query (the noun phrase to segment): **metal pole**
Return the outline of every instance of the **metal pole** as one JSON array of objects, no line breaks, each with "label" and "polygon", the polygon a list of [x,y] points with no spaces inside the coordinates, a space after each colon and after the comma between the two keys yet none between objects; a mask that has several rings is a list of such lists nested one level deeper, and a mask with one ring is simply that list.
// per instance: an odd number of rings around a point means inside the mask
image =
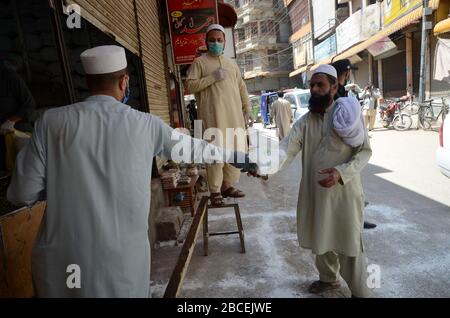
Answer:
[{"label": "metal pole", "polygon": [[407,32],[405,37],[406,41],[406,80],[407,84],[406,87],[406,91],[411,93],[412,95],[413,87],[413,35],[411,32]]},{"label": "metal pole", "polygon": [[423,4],[422,27],[422,38],[421,55],[420,74],[419,97],[420,102],[424,103],[425,99],[426,79],[427,67],[426,63],[427,59],[428,45],[429,38],[429,34],[428,30],[432,27],[429,24],[427,17],[431,14],[431,8],[428,7],[429,3],[429,0],[423,0]]},{"label": "metal pole", "polygon": [[383,77],[383,66],[381,58],[379,61],[378,59],[378,87],[382,95],[384,96],[384,92]]}]

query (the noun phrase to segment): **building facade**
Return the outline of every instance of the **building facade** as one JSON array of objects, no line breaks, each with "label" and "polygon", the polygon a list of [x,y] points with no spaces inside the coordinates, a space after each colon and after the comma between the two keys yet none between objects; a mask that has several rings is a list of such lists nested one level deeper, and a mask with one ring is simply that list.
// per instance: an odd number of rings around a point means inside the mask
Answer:
[{"label": "building facade", "polygon": [[[358,68],[353,74],[353,81],[363,87],[369,83],[373,83],[383,91],[385,97],[397,97],[405,95],[409,91],[417,96],[419,91],[421,63],[420,59],[422,43],[421,35],[422,29],[422,15],[424,11],[422,0],[401,1],[397,0],[384,1],[370,0],[292,0],[287,2],[289,9],[303,2],[308,2],[310,7],[310,28],[313,50],[313,61],[305,61],[305,48],[301,48],[296,53],[295,48],[301,46],[294,43],[294,62],[294,69],[289,76],[302,76],[306,83],[312,71],[322,64],[327,64],[340,59],[349,58]],[[427,53],[425,81],[426,85],[426,96],[439,96],[447,94],[450,86],[447,82],[433,80],[433,72],[436,47],[438,40],[429,29],[429,44],[426,48]],[[430,22],[434,25],[448,16],[449,12],[449,0],[430,0],[429,5],[431,12]],[[298,31],[294,31],[292,39],[296,40],[295,35]],[[294,22],[291,27],[296,28]]]},{"label": "building facade", "polygon": [[283,0],[236,0],[228,2],[235,7],[238,15],[238,22],[235,28],[234,36],[236,45],[237,62],[241,70],[250,93],[259,93],[262,91],[275,91],[279,89],[293,87],[299,85],[294,80],[289,78],[289,73],[292,68],[293,60],[291,47],[289,42],[289,38],[291,34],[290,16]]},{"label": "building facade", "polygon": [[[293,56],[293,71],[314,63],[313,39],[312,26],[311,11],[310,0],[286,0],[285,3],[288,9],[291,23],[292,33],[290,40],[292,46]],[[305,76],[301,78],[302,85],[306,84],[306,77]]]}]

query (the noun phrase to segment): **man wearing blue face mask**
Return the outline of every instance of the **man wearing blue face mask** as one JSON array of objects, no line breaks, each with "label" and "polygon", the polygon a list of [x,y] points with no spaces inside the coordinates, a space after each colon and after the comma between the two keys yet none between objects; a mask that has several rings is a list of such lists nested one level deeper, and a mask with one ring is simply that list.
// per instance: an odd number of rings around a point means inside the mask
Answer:
[{"label": "man wearing blue face mask", "polygon": [[[204,129],[215,128],[220,132],[222,136],[215,136],[215,145],[229,149],[245,152],[247,148],[246,140],[235,144],[234,140],[227,140],[227,129],[241,129],[241,132],[245,132],[246,125],[252,120],[250,113],[251,109],[247,89],[237,64],[224,56],[225,40],[225,30],[221,25],[213,24],[208,27],[206,37],[208,52],[195,60],[188,71],[186,83],[190,93],[195,94],[198,104],[198,116],[202,123]],[[220,207],[224,202],[224,197],[232,197],[237,198],[246,196],[243,192],[233,187],[240,180],[240,171],[227,164],[208,165],[207,172],[212,204]]]}]

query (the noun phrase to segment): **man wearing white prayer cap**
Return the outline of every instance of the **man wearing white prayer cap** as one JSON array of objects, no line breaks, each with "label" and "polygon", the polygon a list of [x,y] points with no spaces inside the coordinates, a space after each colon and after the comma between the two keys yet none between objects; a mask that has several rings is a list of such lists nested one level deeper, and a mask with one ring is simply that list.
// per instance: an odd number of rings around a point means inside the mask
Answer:
[{"label": "man wearing white prayer cap", "polygon": [[[148,297],[150,274],[150,246],[148,238],[148,220],[150,205],[150,188],[153,156],[160,155],[170,159],[172,149],[180,137],[191,138],[174,131],[157,117],[133,109],[123,103],[127,100],[129,80],[125,50],[117,46],[101,46],[82,52],[81,58],[91,96],[82,102],[47,111],[36,124],[32,139],[20,153],[8,193],[8,200],[19,205],[30,205],[39,200],[47,200],[47,207],[33,252],[32,265],[34,283],[38,297]],[[201,155],[219,151],[206,142],[195,139],[190,159],[196,162],[202,159]],[[235,165],[239,167],[254,171],[255,165]],[[233,155],[225,160],[235,159]]]},{"label": "man wearing white prayer cap", "polygon": [[[208,52],[197,58],[189,68],[186,82],[188,90],[196,96],[198,108],[198,118],[202,121],[203,129],[210,131],[215,128],[222,137],[214,140],[216,145],[232,150],[247,151],[247,140],[245,132],[246,126],[252,120],[251,115],[250,103],[246,86],[239,68],[235,62],[224,56],[225,40],[225,30],[220,24],[212,24],[207,28],[206,41]],[[243,192],[233,187],[240,181],[240,171],[225,163],[207,165],[207,175],[212,204],[218,206],[223,205],[225,197],[240,198],[246,196]],[[227,129],[233,129],[239,134],[237,142],[227,134]]]},{"label": "man wearing white prayer cap", "polygon": [[362,240],[364,197],[360,174],[369,161],[372,152],[366,130],[363,144],[356,148],[349,145],[337,134],[333,127],[333,122],[336,106],[334,99],[338,86],[336,69],[329,65],[321,65],[315,70],[310,82],[311,97],[309,103],[310,112],[299,119],[294,125],[289,135],[280,144],[280,161],[284,170],[301,151],[302,159],[302,176],[298,201],[297,218],[298,238],[301,247],[312,250],[316,257],[316,265],[320,278],[309,286],[310,293],[321,293],[325,291],[340,288],[339,275],[345,280],[354,297],[367,297],[371,294],[367,284],[367,263]]}]

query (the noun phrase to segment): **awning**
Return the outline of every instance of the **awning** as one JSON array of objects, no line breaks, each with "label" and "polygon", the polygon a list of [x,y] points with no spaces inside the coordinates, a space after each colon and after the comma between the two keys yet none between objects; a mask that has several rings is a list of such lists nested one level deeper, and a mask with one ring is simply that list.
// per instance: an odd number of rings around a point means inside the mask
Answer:
[{"label": "awning", "polygon": [[308,66],[309,67],[312,65],[307,65],[305,66],[304,66],[294,71],[289,74],[289,77],[292,77],[304,72],[308,70]]},{"label": "awning", "polygon": [[270,72],[257,72],[252,74],[251,74],[247,76],[244,76],[245,81],[246,80],[251,79],[258,77],[263,77],[270,74]]},{"label": "awning", "polygon": [[[409,25],[414,23],[422,18],[423,10],[423,6],[417,8],[408,14],[404,16],[378,32],[377,34],[344,52],[337,55],[327,60],[313,66],[310,70],[315,70],[319,65],[324,64],[330,64],[335,61],[348,58],[366,49],[377,42],[390,35],[404,28]],[[430,7],[435,11],[439,6],[439,0],[431,0],[430,3]]]},{"label": "awning", "polygon": [[309,33],[311,33],[312,28],[311,27],[311,23],[309,23],[305,25],[299,30],[292,35],[289,40],[290,43],[293,43],[299,40],[304,37]]},{"label": "awning", "polygon": [[445,33],[450,32],[450,18],[448,18],[444,20],[436,24],[436,25],[434,28],[434,35],[437,35],[435,36]]},{"label": "awning", "polygon": [[342,53],[336,56],[333,60],[338,60],[347,58],[362,51],[366,49],[377,42],[381,40],[385,37],[390,35],[421,19],[423,10],[421,6],[411,12],[380,31],[375,35],[345,52]]}]

